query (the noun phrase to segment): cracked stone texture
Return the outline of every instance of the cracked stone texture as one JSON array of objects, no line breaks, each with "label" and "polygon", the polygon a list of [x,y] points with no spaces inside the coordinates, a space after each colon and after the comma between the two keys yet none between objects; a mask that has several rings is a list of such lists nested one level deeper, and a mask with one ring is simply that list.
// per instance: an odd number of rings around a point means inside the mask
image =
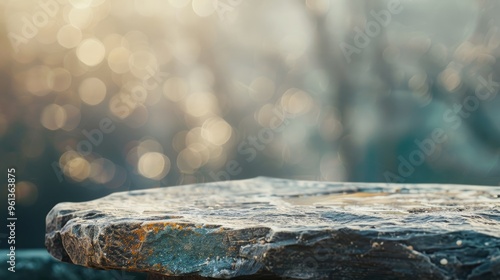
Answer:
[{"label": "cracked stone texture", "polygon": [[221,182],[115,193],[96,200],[78,203],[60,203],[49,212],[46,219],[46,246],[51,255],[62,261],[99,269],[118,269],[151,273],[151,279],[168,279],[172,276],[254,279],[500,279],[500,187],[369,183],[332,183],[286,180],[260,177],[248,180]]}]

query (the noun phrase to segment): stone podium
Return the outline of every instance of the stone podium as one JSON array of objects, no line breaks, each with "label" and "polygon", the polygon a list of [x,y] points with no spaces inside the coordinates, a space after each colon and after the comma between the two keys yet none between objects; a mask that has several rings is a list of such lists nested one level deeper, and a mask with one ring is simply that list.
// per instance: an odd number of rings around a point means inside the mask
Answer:
[{"label": "stone podium", "polygon": [[115,193],[93,201],[57,204],[48,214],[46,220],[46,247],[51,255],[61,261],[98,269],[113,269],[149,273],[149,279],[440,279],[500,279],[500,187],[449,185],[393,184],[377,183],[335,183],[300,181],[259,177],[254,179],[179,186]]}]

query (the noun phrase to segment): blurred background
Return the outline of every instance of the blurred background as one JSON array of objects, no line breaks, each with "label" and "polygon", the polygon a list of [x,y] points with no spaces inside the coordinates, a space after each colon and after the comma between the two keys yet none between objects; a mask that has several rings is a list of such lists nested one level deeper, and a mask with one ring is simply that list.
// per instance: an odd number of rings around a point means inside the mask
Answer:
[{"label": "blurred background", "polygon": [[[0,170],[5,174],[10,167],[16,168],[17,182],[17,248],[40,248],[44,246],[45,215],[57,202],[89,200],[120,191],[266,176],[305,180],[500,185],[500,86],[499,65],[499,2],[484,0],[399,1],[307,0],[140,0],[7,0],[0,3]],[[0,189],[2,218],[7,213],[7,180]],[[6,229],[1,229],[0,245],[6,249]]]}]

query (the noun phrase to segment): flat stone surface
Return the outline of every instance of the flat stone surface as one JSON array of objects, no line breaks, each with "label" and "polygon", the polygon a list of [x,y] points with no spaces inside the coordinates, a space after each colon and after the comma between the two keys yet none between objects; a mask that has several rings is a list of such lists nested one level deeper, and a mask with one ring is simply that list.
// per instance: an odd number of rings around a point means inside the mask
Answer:
[{"label": "flat stone surface", "polygon": [[500,187],[369,183],[328,183],[261,178],[116,193],[93,201],[78,203],[59,203],[48,213],[46,220],[46,246],[51,255],[62,261],[95,268],[150,272],[152,279],[170,279],[163,276],[197,276],[218,278],[269,279],[287,278],[294,279],[442,279],[500,279]]}]

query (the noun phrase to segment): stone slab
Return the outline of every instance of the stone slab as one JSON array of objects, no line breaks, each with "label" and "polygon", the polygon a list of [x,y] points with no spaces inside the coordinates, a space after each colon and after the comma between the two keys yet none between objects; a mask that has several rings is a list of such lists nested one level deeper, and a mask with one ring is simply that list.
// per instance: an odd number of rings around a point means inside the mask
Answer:
[{"label": "stone slab", "polygon": [[92,201],[77,203],[60,203],[49,212],[46,219],[46,246],[51,255],[62,261],[99,269],[116,269],[154,273],[151,277],[168,279],[172,276],[257,279],[409,279],[500,279],[500,188],[480,186],[359,183],[331,183],[287,180],[258,177],[254,179],[201,184],[117,193]]}]

